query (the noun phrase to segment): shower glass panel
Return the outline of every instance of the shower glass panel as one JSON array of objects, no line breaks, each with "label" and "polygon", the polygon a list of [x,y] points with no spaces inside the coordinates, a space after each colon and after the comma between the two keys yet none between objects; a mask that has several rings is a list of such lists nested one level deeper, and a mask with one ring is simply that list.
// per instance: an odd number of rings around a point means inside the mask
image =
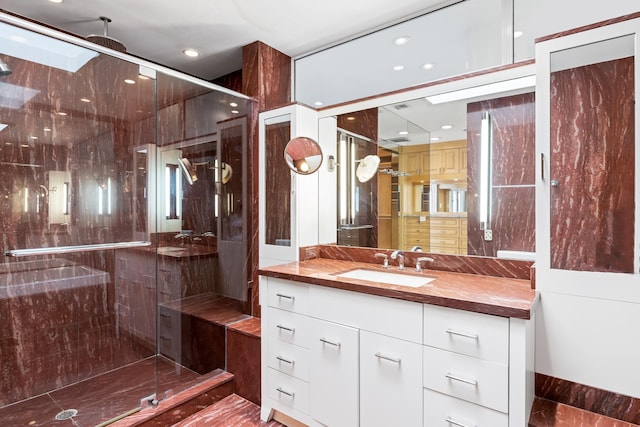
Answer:
[{"label": "shower glass panel", "polygon": [[[0,419],[3,425],[53,425],[56,417],[69,418],[78,426],[97,426],[139,410],[147,402],[153,404],[225,369],[225,324],[248,317],[244,311],[247,283],[221,276],[218,255],[227,249],[218,246],[221,212],[241,213],[240,220],[228,216],[233,241],[244,246],[227,259],[226,271],[246,273],[246,185],[244,161],[252,101],[203,82],[109,51],[0,13],[0,58],[11,71],[0,75],[0,376]],[[226,132],[225,159],[219,154],[223,128]],[[231,178],[222,172],[221,161],[234,168]]]}]

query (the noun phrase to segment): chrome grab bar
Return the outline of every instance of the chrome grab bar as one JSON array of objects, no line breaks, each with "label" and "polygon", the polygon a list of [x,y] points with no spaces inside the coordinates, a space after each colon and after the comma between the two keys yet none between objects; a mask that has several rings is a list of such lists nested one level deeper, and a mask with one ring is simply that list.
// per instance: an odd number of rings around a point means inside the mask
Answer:
[{"label": "chrome grab bar", "polygon": [[150,246],[152,242],[146,241],[133,241],[129,242],[123,242],[111,243],[95,244],[68,246],[21,249],[14,249],[5,251],[4,256],[16,257],[42,255],[60,254],[103,250],[145,247]]}]

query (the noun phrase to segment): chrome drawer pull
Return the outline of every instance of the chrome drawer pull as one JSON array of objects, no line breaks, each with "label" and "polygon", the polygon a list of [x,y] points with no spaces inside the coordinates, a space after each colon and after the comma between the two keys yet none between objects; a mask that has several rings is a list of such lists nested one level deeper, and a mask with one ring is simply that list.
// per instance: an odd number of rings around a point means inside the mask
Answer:
[{"label": "chrome drawer pull", "polygon": [[375,352],[375,357],[393,362],[399,364],[401,363],[401,359],[399,358],[394,358],[380,354],[378,351],[376,354]]},{"label": "chrome drawer pull", "polygon": [[276,390],[280,393],[290,397],[293,398],[295,393],[286,391],[279,387],[277,387]]},{"label": "chrome drawer pull", "polygon": [[460,427],[472,427],[470,426],[456,421],[450,417],[447,417],[446,420],[447,423]]},{"label": "chrome drawer pull", "polygon": [[449,373],[448,373],[444,375],[446,376],[445,377],[449,379],[465,383],[470,385],[477,386],[477,381],[475,380],[470,380],[463,378],[455,376]]},{"label": "chrome drawer pull", "polygon": [[335,347],[341,347],[341,343],[337,343],[329,341],[324,338],[320,338],[320,341],[326,344],[328,344]]},{"label": "chrome drawer pull", "polygon": [[451,335],[455,335],[470,338],[476,340],[478,340],[478,335],[476,334],[469,334],[457,331],[450,329],[449,329],[445,332]]},{"label": "chrome drawer pull", "polygon": [[294,361],[289,360],[285,359],[280,356],[277,356],[276,359],[282,362],[292,365],[294,364]]},{"label": "chrome drawer pull", "polygon": [[295,329],[280,325],[279,323],[278,325],[276,325],[278,329],[284,330],[288,332],[293,333],[295,332]]},{"label": "chrome drawer pull", "polygon": [[294,296],[284,295],[286,294],[277,293],[276,296],[280,298],[284,298],[292,301],[292,303],[295,299],[295,297]]}]

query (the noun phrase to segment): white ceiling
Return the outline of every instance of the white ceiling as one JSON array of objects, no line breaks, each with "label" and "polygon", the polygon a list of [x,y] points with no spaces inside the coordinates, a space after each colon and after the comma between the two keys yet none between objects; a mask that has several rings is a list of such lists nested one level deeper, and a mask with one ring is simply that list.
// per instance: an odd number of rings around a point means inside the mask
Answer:
[{"label": "white ceiling", "polygon": [[[391,2],[387,0],[334,0],[312,1],[290,0],[269,1],[263,0],[183,0],[176,2],[164,0],[65,0],[59,4],[44,0],[0,0],[0,8],[78,35],[103,34],[103,24],[98,17],[105,16],[110,18],[109,35],[126,45],[129,53],[201,78],[209,80],[239,69],[241,65],[241,47],[259,40],[293,57],[313,51],[416,14],[444,1],[442,0],[400,0]],[[184,48],[194,48],[201,52],[199,58],[187,58],[181,53]]]}]

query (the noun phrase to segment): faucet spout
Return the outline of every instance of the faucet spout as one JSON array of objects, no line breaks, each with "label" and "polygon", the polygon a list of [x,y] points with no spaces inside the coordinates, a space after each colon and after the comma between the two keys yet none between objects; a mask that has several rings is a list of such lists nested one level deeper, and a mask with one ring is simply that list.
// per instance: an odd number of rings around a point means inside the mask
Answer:
[{"label": "faucet spout", "polygon": [[422,266],[420,265],[424,262],[432,262],[436,261],[432,258],[430,257],[418,257],[416,261],[416,266],[415,268],[416,272],[421,272],[422,270]]},{"label": "faucet spout", "polygon": [[405,269],[404,262],[404,255],[403,251],[399,250],[394,250],[391,255],[391,259],[395,260],[398,259],[398,268],[399,270],[403,270]]}]

